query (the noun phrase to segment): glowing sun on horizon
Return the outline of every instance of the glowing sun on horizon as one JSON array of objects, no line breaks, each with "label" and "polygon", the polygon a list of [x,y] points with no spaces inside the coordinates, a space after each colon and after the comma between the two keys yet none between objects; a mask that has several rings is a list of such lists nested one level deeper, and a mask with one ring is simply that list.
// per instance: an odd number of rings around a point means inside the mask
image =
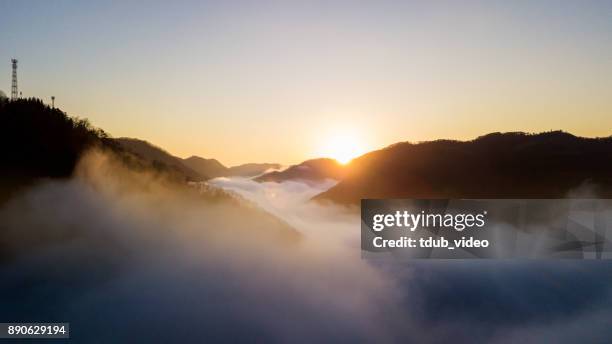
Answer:
[{"label": "glowing sun on horizon", "polygon": [[363,144],[356,136],[347,133],[343,134],[335,135],[325,142],[324,145],[321,149],[321,156],[332,158],[343,164],[347,164],[353,159],[361,155],[365,152],[365,148]]}]

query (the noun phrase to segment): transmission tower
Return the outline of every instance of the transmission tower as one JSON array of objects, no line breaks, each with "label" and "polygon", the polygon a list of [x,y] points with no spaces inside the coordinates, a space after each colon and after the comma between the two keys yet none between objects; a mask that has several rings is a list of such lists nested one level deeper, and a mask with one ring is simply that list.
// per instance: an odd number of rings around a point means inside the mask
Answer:
[{"label": "transmission tower", "polygon": [[11,96],[11,100],[15,100],[18,98],[18,94],[17,73],[17,64],[18,60],[17,59],[13,59],[11,60],[12,64],[12,79]]}]

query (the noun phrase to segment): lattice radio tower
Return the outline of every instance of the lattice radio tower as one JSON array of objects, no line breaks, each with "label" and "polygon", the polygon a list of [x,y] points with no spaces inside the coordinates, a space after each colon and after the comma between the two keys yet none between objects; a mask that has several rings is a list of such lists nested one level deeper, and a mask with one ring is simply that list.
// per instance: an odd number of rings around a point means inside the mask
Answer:
[{"label": "lattice radio tower", "polygon": [[18,60],[17,59],[13,59],[11,60],[12,64],[12,77],[11,96],[11,100],[15,100],[19,98],[18,94],[17,73],[17,64]]}]

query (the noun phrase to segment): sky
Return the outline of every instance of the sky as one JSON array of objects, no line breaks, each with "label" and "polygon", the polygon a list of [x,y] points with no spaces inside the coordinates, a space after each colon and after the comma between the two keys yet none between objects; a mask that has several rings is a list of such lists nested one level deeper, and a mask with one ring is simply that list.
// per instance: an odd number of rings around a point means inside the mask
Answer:
[{"label": "sky", "polygon": [[359,154],[400,141],[419,141],[443,138],[470,139],[494,131],[522,131],[535,132],[560,129],[582,136],[610,136],[612,132],[612,1],[251,1],[170,1],[158,2],[124,1],[0,1],[0,77],[0,90],[10,93],[10,58],[19,58],[19,86],[24,96],[49,100],[54,94],[57,106],[69,114],[86,118],[115,137],[133,137],[145,139],[180,157],[199,156],[217,159],[227,165],[254,162],[297,163],[308,158]]}]

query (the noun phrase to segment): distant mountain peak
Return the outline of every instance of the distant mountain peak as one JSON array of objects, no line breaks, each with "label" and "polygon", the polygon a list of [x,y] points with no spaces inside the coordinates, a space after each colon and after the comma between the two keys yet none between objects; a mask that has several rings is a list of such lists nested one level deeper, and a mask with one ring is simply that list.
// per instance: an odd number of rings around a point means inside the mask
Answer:
[{"label": "distant mountain peak", "polygon": [[319,181],[330,179],[340,180],[344,175],[346,167],[334,159],[326,158],[309,159],[297,165],[293,165],[282,171],[275,171],[264,174],[254,180],[261,182],[281,182],[291,180],[298,180],[310,182]]},{"label": "distant mountain peak", "polygon": [[209,176],[209,178],[214,178],[227,175],[227,168],[225,166],[215,159],[207,159],[197,156],[193,156],[182,160],[184,164],[188,166],[199,173]]},{"label": "distant mountain peak", "polygon": [[172,155],[163,149],[147,141],[139,139],[123,137],[114,139],[118,143],[126,150],[141,157],[141,158],[155,162],[155,161],[160,162],[183,173],[187,178],[188,180],[195,181],[203,181],[210,178],[208,175],[200,173],[184,163],[182,159]]},{"label": "distant mountain peak", "polygon": [[391,145],[386,148],[366,154],[353,160],[343,179],[335,186],[314,198],[330,200],[341,203],[357,203],[364,198],[562,198],[586,183],[596,186],[599,193],[592,197],[612,197],[612,138],[589,138],[579,137],[563,131],[551,131],[534,134],[520,132],[490,133],[469,141],[439,140],[417,143],[404,142]]},{"label": "distant mountain peak", "polygon": [[208,159],[197,156],[192,156],[183,160],[185,164],[189,166],[193,169],[201,173],[204,173],[212,178],[237,176],[244,177],[252,177],[260,175],[272,169],[277,169],[281,167],[281,164],[271,163],[248,163],[228,168],[215,159]]}]

